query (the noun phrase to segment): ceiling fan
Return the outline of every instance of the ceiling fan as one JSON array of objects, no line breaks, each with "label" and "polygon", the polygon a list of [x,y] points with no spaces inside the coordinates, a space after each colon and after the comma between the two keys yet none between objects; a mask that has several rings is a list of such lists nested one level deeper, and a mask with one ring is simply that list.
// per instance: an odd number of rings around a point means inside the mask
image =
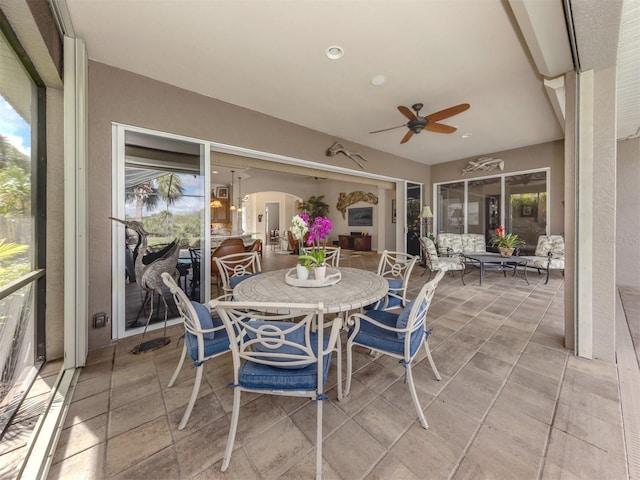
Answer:
[{"label": "ceiling fan", "polygon": [[415,114],[408,108],[404,106],[397,106],[398,110],[410,120],[406,124],[395,127],[369,132],[370,133],[378,133],[407,126],[409,130],[402,139],[400,143],[405,143],[415,134],[419,133],[424,129],[432,132],[449,134],[455,132],[457,128],[436,122],[448,118],[464,111],[470,108],[469,104],[465,103],[442,110],[423,117],[419,117],[419,111],[423,108],[423,103],[417,103],[411,106],[415,112]]}]

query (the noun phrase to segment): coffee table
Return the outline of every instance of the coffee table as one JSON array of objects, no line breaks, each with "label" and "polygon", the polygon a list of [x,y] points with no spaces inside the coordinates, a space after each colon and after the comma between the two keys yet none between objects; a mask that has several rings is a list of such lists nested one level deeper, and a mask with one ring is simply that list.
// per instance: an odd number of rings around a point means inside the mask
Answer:
[{"label": "coffee table", "polygon": [[513,270],[513,276],[515,276],[519,266],[523,266],[523,276],[528,285],[527,271],[526,267],[527,261],[531,261],[531,257],[521,256],[503,257],[496,253],[485,253],[481,254],[462,254],[465,267],[462,272],[462,279],[464,277],[466,266],[478,267],[480,271],[479,284],[482,285],[484,274],[487,269],[492,269],[501,271],[506,277],[506,270]]}]

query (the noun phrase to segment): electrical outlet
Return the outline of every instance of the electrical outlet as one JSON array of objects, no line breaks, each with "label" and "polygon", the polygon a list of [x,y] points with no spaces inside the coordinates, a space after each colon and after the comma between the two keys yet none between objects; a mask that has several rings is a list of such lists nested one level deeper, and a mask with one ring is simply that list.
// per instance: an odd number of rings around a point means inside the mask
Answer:
[{"label": "electrical outlet", "polygon": [[109,322],[109,318],[105,312],[100,312],[93,315],[93,327],[94,329],[101,328],[105,327]]}]

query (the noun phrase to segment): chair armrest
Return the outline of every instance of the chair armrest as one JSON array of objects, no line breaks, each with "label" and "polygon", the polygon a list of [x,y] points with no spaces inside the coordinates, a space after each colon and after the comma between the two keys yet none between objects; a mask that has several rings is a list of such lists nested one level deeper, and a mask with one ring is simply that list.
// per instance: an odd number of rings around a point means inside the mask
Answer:
[{"label": "chair armrest", "polygon": [[225,326],[224,324],[223,324],[216,327],[209,329],[201,329],[203,330],[191,329],[192,333],[199,334],[204,334],[213,333],[221,331],[224,331],[226,327]]},{"label": "chair armrest", "polygon": [[378,327],[389,331],[396,332],[402,332],[403,330],[394,327],[390,327],[387,325],[380,323],[364,314],[358,313],[354,313],[348,317],[346,321],[346,325],[350,327],[355,325],[361,321],[365,321]]},{"label": "chair armrest", "polygon": [[341,316],[337,316],[333,321],[332,319],[332,324],[330,334],[327,350],[323,351],[323,355],[325,355],[331,351],[332,351],[335,345],[340,334],[341,329],[343,324],[343,320]]}]

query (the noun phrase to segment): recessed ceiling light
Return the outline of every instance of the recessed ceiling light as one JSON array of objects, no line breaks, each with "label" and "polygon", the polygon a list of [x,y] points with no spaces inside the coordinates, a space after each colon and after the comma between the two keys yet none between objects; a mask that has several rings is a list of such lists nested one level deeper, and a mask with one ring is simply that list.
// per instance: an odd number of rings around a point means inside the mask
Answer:
[{"label": "recessed ceiling light", "polygon": [[212,174],[218,174],[219,172],[214,170],[213,169]]},{"label": "recessed ceiling light", "polygon": [[344,50],[339,46],[331,46],[327,48],[326,53],[327,57],[332,60],[339,59],[343,56],[344,52]]},{"label": "recessed ceiling light", "polygon": [[466,133],[462,135],[462,138],[468,138],[472,137],[472,133]]},{"label": "recessed ceiling light", "polygon": [[383,75],[376,75],[371,78],[370,83],[375,86],[379,86],[385,83],[386,81],[386,77]]}]

